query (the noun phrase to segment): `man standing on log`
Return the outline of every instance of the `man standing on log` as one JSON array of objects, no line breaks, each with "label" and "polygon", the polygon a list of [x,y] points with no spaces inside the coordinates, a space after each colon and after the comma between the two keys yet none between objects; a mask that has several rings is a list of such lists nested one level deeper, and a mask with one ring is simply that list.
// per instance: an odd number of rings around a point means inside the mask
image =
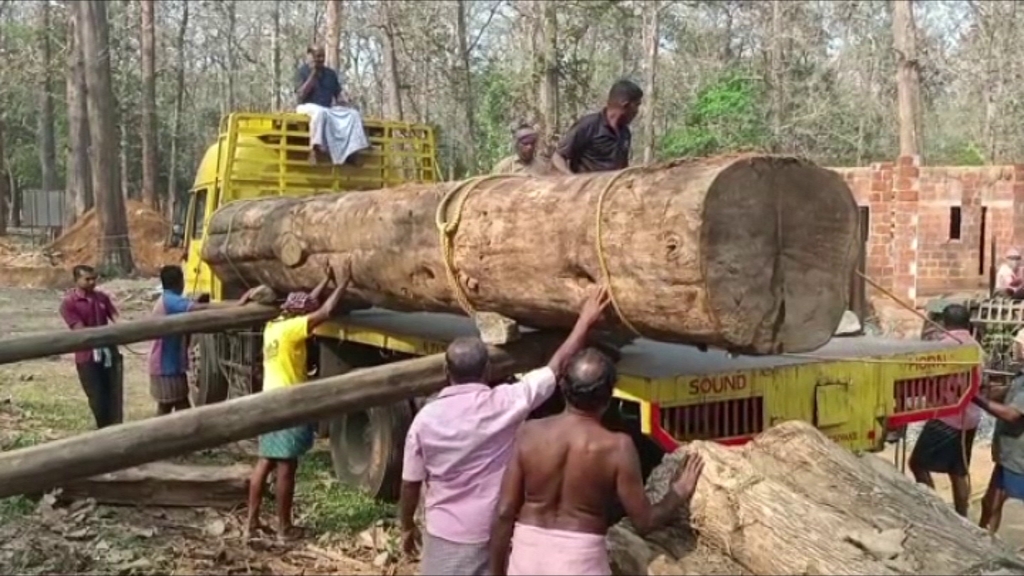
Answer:
[{"label": "man standing on log", "polygon": [[[319,305],[318,300],[326,286],[334,277],[333,270],[328,268],[327,277],[310,293],[296,292],[289,294],[282,308],[282,315],[265,326],[263,337],[263,392],[294,386],[307,380],[307,355],[306,342],[316,327],[328,320],[340,301],[351,280],[351,273],[347,269],[343,279],[324,303]],[[261,435],[259,439],[259,459],[250,480],[247,524],[249,535],[261,530],[260,509],[265,484],[271,471],[275,471],[278,534],[283,540],[301,537],[303,530],[293,525],[292,508],[298,459],[312,447],[314,436],[313,425],[304,424]]]},{"label": "man standing on log", "polygon": [[[934,489],[934,483],[931,476],[932,472],[948,474],[950,478],[954,507],[961,516],[967,517],[971,491],[969,468],[975,434],[981,419],[981,410],[971,403],[961,414],[930,420],[926,423],[915,445],[909,461],[910,468],[917,481]],[[942,313],[942,323],[946,331],[940,341],[977,345],[971,334],[970,312],[964,305],[952,304],[945,307]]]},{"label": "man standing on log", "polygon": [[[98,429],[123,422],[123,359],[116,345],[75,352],[75,362],[80,383],[87,398]],[[59,309],[63,319],[71,330],[104,326],[117,319],[118,312],[109,296],[103,292],[96,289],[97,275],[92,267],[78,264],[72,271],[76,286],[65,294]]]},{"label": "man standing on log", "polygon": [[611,575],[605,540],[608,527],[607,503],[618,498],[639,535],[643,535],[678,518],[681,509],[688,505],[704,466],[699,455],[691,453],[680,465],[677,478],[664,498],[653,506],[646,498],[638,453],[629,435],[608,431],[600,421],[610,404],[617,375],[612,362],[597,350],[587,349],[572,357],[560,386],[566,400],[566,410],[560,415],[528,422],[519,429],[511,461],[503,478],[497,516],[491,534],[490,573],[495,576],[560,574]]},{"label": "man standing on log", "polygon": [[537,155],[538,134],[535,128],[526,124],[522,124],[513,134],[513,142],[515,154],[505,158],[494,167],[492,174],[505,174],[524,173],[539,176],[550,174],[550,164],[548,160]]},{"label": "man standing on log", "polygon": [[478,575],[486,573],[488,562],[488,543],[502,476],[511,456],[516,431],[529,415],[554,393],[558,377],[569,358],[584,346],[587,335],[609,302],[607,290],[602,288],[586,299],[573,331],[552,357],[547,366],[526,374],[518,383],[487,386],[489,355],[486,345],[478,338],[459,338],[446,350],[446,370],[450,384],[416,414],[408,432],[405,447],[400,507],[404,551],[414,554],[421,540],[414,518],[424,482],[426,532],[420,571],[426,575]]},{"label": "man standing on log", "polygon": [[566,175],[585,173],[622,170],[628,167],[631,144],[631,132],[629,126],[638,114],[643,98],[643,90],[630,80],[620,80],[612,86],[604,109],[581,117],[562,138],[552,157],[552,164],[555,169]]}]

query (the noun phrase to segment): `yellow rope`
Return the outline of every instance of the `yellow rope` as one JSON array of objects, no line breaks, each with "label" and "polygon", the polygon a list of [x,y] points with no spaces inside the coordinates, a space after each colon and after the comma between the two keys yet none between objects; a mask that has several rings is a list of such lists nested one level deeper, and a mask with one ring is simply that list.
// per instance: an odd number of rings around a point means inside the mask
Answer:
[{"label": "yellow rope", "polygon": [[[458,303],[468,316],[473,316],[475,311],[462,284],[459,280],[454,263],[454,238],[460,224],[465,203],[470,194],[482,183],[493,180],[512,178],[532,178],[525,174],[490,174],[462,181],[445,193],[438,205],[435,217],[435,223],[438,231],[443,263],[447,277]],[[450,201],[462,192],[455,207],[452,219],[448,220],[448,209]]]},{"label": "yellow rope", "polygon": [[595,217],[595,244],[595,248],[603,283],[607,289],[610,303],[623,324],[633,332],[639,339],[644,337],[626,317],[618,303],[612,284],[604,250],[602,228],[604,205],[606,199],[613,186],[622,177],[628,174],[632,174],[643,170],[643,167],[632,167],[618,172],[606,182],[599,195],[597,205]]}]

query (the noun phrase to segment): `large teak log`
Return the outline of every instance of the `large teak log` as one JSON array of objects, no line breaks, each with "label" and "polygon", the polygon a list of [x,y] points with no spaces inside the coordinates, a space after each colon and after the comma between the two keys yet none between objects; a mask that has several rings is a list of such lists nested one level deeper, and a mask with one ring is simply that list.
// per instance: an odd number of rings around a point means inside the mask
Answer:
[{"label": "large teak log", "polygon": [[[324,265],[352,260],[354,293],[374,305],[398,310],[461,311],[458,295],[464,293],[472,309],[499,313],[529,327],[571,328],[583,296],[581,287],[607,277],[623,317],[643,336],[657,340],[708,345],[754,354],[808,351],[825,344],[841,320],[857,255],[857,210],[851,192],[837,173],[791,157],[742,156],[673,163],[618,172],[546,178],[506,175],[441,185],[407,185],[392,189],[298,198],[267,198],[229,203],[212,216],[201,256],[227,286],[237,288],[262,283],[280,291],[310,288],[320,279]],[[451,223],[451,268],[447,267],[437,221]],[[457,290],[449,280],[449,271],[457,280]],[[598,251],[598,220],[602,250]]]},{"label": "large teak log", "polygon": [[179,334],[214,332],[261,324],[279,314],[279,309],[273,306],[251,303],[242,306],[238,306],[204,310],[178,315],[153,317],[92,328],[41,333],[0,340],[0,364],[10,363],[106,346],[129,344]]},{"label": "large teak log", "polygon": [[[656,500],[665,494],[683,453],[694,450],[702,455],[706,464],[691,506],[690,522],[704,544],[722,551],[746,573],[759,575],[808,574],[884,575],[889,574],[1024,574],[1024,561],[1009,547],[960,516],[934,494],[874,455],[857,457],[805,422],[787,422],[766,431],[745,447],[731,448],[701,441],[676,452],[652,473],[648,486],[649,497]],[[678,527],[649,535],[647,548],[638,545],[613,547],[616,564],[631,570],[665,552],[681,565],[688,560],[687,538]],[[612,542],[623,542],[621,532]],[[628,529],[626,522],[616,530]]]},{"label": "large teak log", "polygon": [[82,479],[63,485],[59,498],[64,501],[91,498],[101,504],[180,507],[206,507],[232,509],[246,502],[249,478],[251,473],[250,467],[245,465],[221,466],[178,465],[166,462],[157,462],[150,464]]},{"label": "large teak log", "polygon": [[[106,428],[28,448],[0,453],[0,498],[20,494],[42,492],[69,482],[249,438],[271,431],[432,394],[445,386],[444,355],[438,354],[355,371],[306,383],[300,386],[268,391],[238,399]],[[490,348],[492,377],[497,380],[544,364],[557,343],[547,334],[528,334],[518,341],[501,348]]]}]

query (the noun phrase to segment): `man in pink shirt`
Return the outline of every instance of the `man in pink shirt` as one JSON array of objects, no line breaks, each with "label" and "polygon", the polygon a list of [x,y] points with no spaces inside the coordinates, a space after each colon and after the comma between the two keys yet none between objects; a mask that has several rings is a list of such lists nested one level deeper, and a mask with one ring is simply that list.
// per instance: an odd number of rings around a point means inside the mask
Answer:
[{"label": "man in pink shirt", "polygon": [[531,412],[547,400],[556,390],[558,377],[571,357],[585,346],[587,334],[600,317],[608,302],[607,290],[601,289],[591,294],[585,302],[573,331],[552,357],[547,366],[526,374],[519,382],[492,387],[487,384],[489,358],[486,345],[477,338],[461,338],[451,344],[446,351],[446,369],[450,384],[418,412],[406,437],[400,505],[404,550],[411,554],[415,552],[421,539],[414,518],[421,492],[425,492],[425,530],[421,573],[429,575],[477,575],[486,573],[489,560],[489,540],[504,471],[512,456],[516,432]]},{"label": "man in pink shirt", "polygon": [[[909,461],[909,466],[917,481],[934,488],[931,472],[949,474],[955,510],[962,516],[967,516],[971,491],[969,469],[974,437],[981,418],[981,409],[971,402],[960,414],[931,420],[926,423],[915,445]],[[966,307],[958,304],[951,304],[942,311],[942,323],[947,332],[942,336],[941,341],[976,344],[970,332],[970,313]]]}]

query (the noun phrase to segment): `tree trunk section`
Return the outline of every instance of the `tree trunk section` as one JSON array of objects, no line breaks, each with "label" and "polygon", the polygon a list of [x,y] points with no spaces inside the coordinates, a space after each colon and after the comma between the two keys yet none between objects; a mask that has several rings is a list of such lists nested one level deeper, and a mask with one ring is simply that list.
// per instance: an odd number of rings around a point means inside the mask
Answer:
[{"label": "tree trunk section", "polygon": [[222,509],[232,509],[246,503],[251,468],[245,465],[223,466],[189,466],[159,462],[83,479],[62,486],[59,498],[64,502],[91,498],[100,504],[169,507],[206,507]]},{"label": "tree trunk section", "polygon": [[183,2],[181,19],[178,31],[176,46],[177,54],[174,111],[173,111],[170,158],[167,218],[171,223],[176,222],[177,210],[180,193],[178,189],[178,149],[180,136],[181,118],[184,98],[185,64],[185,43],[189,17],[189,2]]},{"label": "tree trunk section", "polygon": [[[830,339],[845,309],[849,279],[857,259],[857,210],[850,191],[839,175],[800,160],[780,157],[738,156],[696,161],[683,161],[624,172],[541,179],[518,176],[492,176],[471,184],[409,185],[385,190],[303,198],[270,198],[229,203],[211,217],[202,256],[228,288],[262,283],[282,292],[315,286],[326,264],[353,258],[355,292],[374,305],[401,310],[460,311],[459,300],[448,277],[435,220],[440,199],[453,186],[460,186],[460,196],[469,190],[453,240],[453,268],[472,308],[501,314],[531,327],[565,329],[574,325],[584,287],[603,279],[596,243],[598,198],[607,186],[601,219],[601,240],[611,286],[621,311],[643,336],[666,341],[717,346],[734,351],[761,354],[815,350]],[[449,202],[446,221],[453,222],[461,196]]]},{"label": "tree trunk section", "polygon": [[68,147],[66,163],[66,187],[70,203],[65,219],[65,227],[69,227],[87,211],[94,206],[89,158],[89,142],[90,138],[86,105],[86,90],[84,64],[79,36],[78,10],[69,8],[67,19],[67,60],[66,89],[68,124]]},{"label": "tree trunk section", "polygon": [[[874,455],[857,456],[829,440],[808,423],[792,421],[776,426],[742,448],[730,448],[709,442],[698,442],[670,456],[651,474],[647,493],[654,502],[664,496],[683,452],[694,451],[704,456],[705,468],[689,511],[693,527],[705,543],[724,551],[748,573],[762,575],[787,574],[981,574],[1002,568],[1010,574],[1023,574],[1024,562],[1007,546],[957,515],[931,492]],[[653,534],[647,539],[669,549],[675,539],[670,532]]]},{"label": "tree trunk section", "polygon": [[920,75],[916,51],[915,25],[911,0],[894,0],[892,4],[892,22],[897,64],[897,89],[900,156],[920,156],[921,140],[918,109],[920,105],[919,99],[920,89]]},{"label": "tree trunk section", "polygon": [[273,0],[272,5],[272,36],[271,40],[272,62],[273,85],[272,104],[274,111],[281,111],[282,107],[281,64],[281,19],[280,0]]},{"label": "tree trunk section", "polygon": [[326,65],[335,71],[340,72],[340,40],[342,24],[342,4],[341,0],[327,0],[326,15],[326,31],[325,35]]},{"label": "tree trunk section", "polygon": [[659,17],[660,5],[658,0],[650,0],[643,5],[644,18],[645,64],[645,81],[644,105],[646,109],[644,117],[644,129],[645,135],[643,155],[643,163],[648,164],[654,161],[656,141],[655,125],[656,85],[658,54],[660,40]]},{"label": "tree trunk section", "polygon": [[541,26],[542,75],[539,90],[539,99],[543,123],[542,132],[545,145],[550,153],[557,144],[559,129],[559,97],[558,86],[559,67],[558,54],[558,7],[556,3],[536,1],[535,8],[540,12]]},{"label": "tree trunk section", "polygon": [[5,153],[5,136],[6,128],[4,120],[0,116],[0,236],[6,236],[8,229],[8,211],[10,194],[9,177]]},{"label": "tree trunk section", "polygon": [[[0,453],[0,498],[27,493],[38,493],[77,480],[253,437],[268,432],[413,398],[429,396],[445,386],[444,355],[438,354],[359,370],[285,389],[267,391],[237,399],[107,428],[24,449]],[[558,342],[544,335],[532,334],[503,348],[490,348],[492,377],[497,380],[535,367],[546,361]]]},{"label": "tree trunk section", "polygon": [[156,80],[154,12],[155,0],[141,0],[141,31],[142,105],[142,201],[157,210],[158,204],[157,181],[158,177],[157,140]]},{"label": "tree trunk section", "polygon": [[51,191],[58,190],[56,178],[56,153],[54,119],[54,109],[52,87],[52,72],[50,30],[50,2],[41,2],[37,4],[39,17],[37,34],[38,38],[40,65],[38,72],[40,96],[40,110],[38,130],[39,142],[39,153],[41,172],[41,187],[47,194]]},{"label": "tree trunk section", "polygon": [[91,173],[97,208],[97,217],[101,237],[97,239],[100,256],[100,269],[108,274],[121,275],[130,273],[134,268],[129,239],[125,206],[120,187],[118,141],[115,123],[115,104],[111,81],[106,3],[100,0],[84,0],[72,4],[81,16],[81,38],[85,69],[87,110],[89,120]]},{"label": "tree trunk section", "polygon": [[382,41],[384,49],[384,55],[385,89],[387,106],[385,117],[394,120],[400,121],[404,119],[401,98],[401,86],[397,53],[395,27],[392,11],[394,7],[387,3],[382,3],[381,8],[383,12]]}]

